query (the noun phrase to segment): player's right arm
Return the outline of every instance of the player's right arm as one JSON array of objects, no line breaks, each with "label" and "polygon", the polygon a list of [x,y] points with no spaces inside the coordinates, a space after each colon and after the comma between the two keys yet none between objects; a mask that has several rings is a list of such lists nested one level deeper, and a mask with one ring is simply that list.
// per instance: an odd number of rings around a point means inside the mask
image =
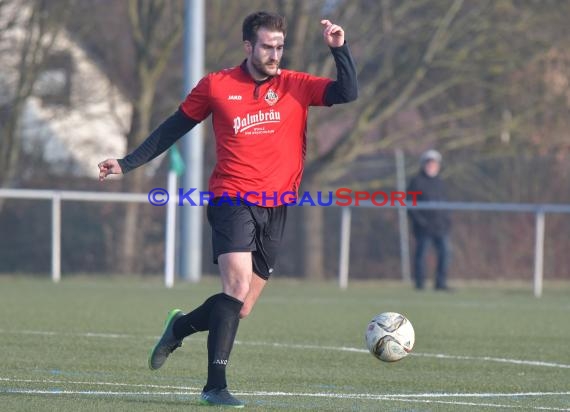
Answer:
[{"label": "player's right arm", "polygon": [[139,146],[132,152],[122,159],[107,159],[99,164],[99,179],[104,180],[109,174],[115,174],[126,173],[150,161],[165,151],[190,130],[208,116],[211,112],[210,103],[210,83],[209,76],[204,76],[188,95],[176,112],[167,119]]},{"label": "player's right arm", "polygon": [[124,174],[150,161],[160,155],[170,147],[190,130],[199,122],[189,117],[179,108],[175,113],[168,118],[156,129],[151,133],[147,139],[132,152],[122,159],[106,159],[98,164],[99,170],[99,180],[104,180],[109,174]]}]

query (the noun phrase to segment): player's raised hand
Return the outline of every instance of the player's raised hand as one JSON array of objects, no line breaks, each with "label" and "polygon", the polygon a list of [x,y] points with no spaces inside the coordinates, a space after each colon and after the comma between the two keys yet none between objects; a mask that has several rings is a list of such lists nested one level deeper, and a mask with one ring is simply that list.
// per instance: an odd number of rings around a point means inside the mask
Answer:
[{"label": "player's raised hand", "polygon": [[121,174],[122,170],[117,160],[115,159],[106,159],[98,164],[99,172],[99,180],[102,181],[109,175],[114,174]]},{"label": "player's raised hand", "polygon": [[320,21],[323,28],[323,36],[326,44],[330,47],[339,47],[343,45],[345,41],[343,28],[341,26],[334,24],[328,20],[324,19]]}]

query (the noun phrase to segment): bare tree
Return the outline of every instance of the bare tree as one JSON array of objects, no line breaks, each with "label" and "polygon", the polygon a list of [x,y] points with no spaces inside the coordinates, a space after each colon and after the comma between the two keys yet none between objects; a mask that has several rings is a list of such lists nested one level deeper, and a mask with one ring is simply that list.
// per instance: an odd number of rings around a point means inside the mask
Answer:
[{"label": "bare tree", "polygon": [[[359,72],[360,94],[358,101],[339,109],[336,116],[326,111],[314,111],[310,134],[313,138],[305,175],[305,189],[312,190],[338,186],[338,182],[349,182],[354,189],[370,190],[393,186],[393,176],[358,175],[359,160],[397,146],[417,152],[434,144],[447,154],[476,149],[482,156],[515,150],[518,145],[506,144],[501,139],[507,129],[512,129],[521,144],[528,144],[528,135],[520,133],[524,120],[534,115],[541,105],[531,104],[509,113],[508,101],[519,101],[524,94],[519,86],[516,90],[506,87],[513,75],[544,50],[545,39],[537,35],[556,9],[542,10],[537,4],[530,8],[512,3],[510,7],[492,1],[468,2],[458,0],[400,1],[383,0],[364,7],[364,2],[337,2],[332,17],[344,25],[357,62]],[[306,215],[301,226],[301,251],[306,253],[304,274],[318,278],[324,277],[322,208],[302,208]],[[312,45],[314,40],[309,36],[305,41],[306,49],[297,65],[305,61],[312,72],[333,76],[334,68],[322,49]],[[558,27],[565,27],[559,18]]]},{"label": "bare tree", "polygon": [[[350,173],[351,164],[363,155],[373,153],[380,148],[389,146],[390,121],[403,110],[410,110],[415,99],[435,98],[455,83],[450,79],[426,88],[423,83],[430,69],[439,55],[448,46],[451,28],[463,5],[463,0],[457,0],[444,5],[431,2],[429,15],[423,15],[417,12],[428,5],[424,2],[393,2],[385,0],[366,10],[356,3],[347,3],[339,8],[337,20],[345,24],[348,37],[356,56],[368,56],[358,64],[359,80],[361,87],[359,101],[339,110],[341,121],[337,123],[342,132],[327,150],[319,150],[319,140],[311,153],[305,175],[305,188],[312,192],[327,187]],[[304,208],[301,240],[305,242],[304,274],[317,279],[324,279],[324,221],[322,208]],[[330,60],[314,69],[320,74],[333,76]],[[314,124],[323,125],[325,113],[319,113],[320,117]],[[351,28],[350,21],[357,21],[360,29]],[[402,60],[402,49],[409,49],[406,58]],[[382,22],[379,30],[373,30],[378,21]],[[384,131],[382,138],[378,139],[378,130]]]},{"label": "bare tree", "polygon": [[[7,34],[8,29],[22,34],[21,40],[16,41],[16,48],[8,47],[1,49],[3,64],[9,65],[9,62],[14,62],[15,67],[5,67],[6,72],[15,72],[15,76],[7,76],[13,79],[0,87],[0,111],[2,144],[0,148],[0,186],[10,186],[16,178],[19,168],[17,167],[20,155],[21,142],[18,132],[26,100],[33,94],[35,84],[42,67],[52,48],[67,18],[70,1],[59,1],[49,2],[45,0],[13,1],[5,0],[0,3],[0,10],[3,16],[0,28],[0,38]],[[16,59],[11,58],[16,55]]]},{"label": "bare tree", "polygon": [[[134,48],[134,71],[135,91],[132,97],[133,108],[130,129],[127,135],[127,146],[129,151],[138,146],[151,132],[154,104],[158,83],[166,68],[173,51],[180,41],[183,28],[182,1],[173,2],[165,0],[129,0],[128,7],[128,14]],[[132,273],[140,269],[136,257],[137,247],[142,229],[139,224],[140,216],[140,204],[132,203],[126,206],[126,213],[122,235],[121,270],[126,273]],[[138,169],[127,175],[124,181],[125,190],[137,192],[143,191],[144,183],[144,169]]]}]

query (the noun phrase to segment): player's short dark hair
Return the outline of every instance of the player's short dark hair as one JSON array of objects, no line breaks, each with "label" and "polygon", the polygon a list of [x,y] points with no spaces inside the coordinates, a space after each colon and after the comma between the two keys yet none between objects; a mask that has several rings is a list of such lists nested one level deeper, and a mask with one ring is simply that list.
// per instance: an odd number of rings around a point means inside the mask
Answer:
[{"label": "player's short dark hair", "polygon": [[271,31],[282,32],[285,37],[287,33],[287,22],[284,16],[273,13],[262,11],[249,14],[244,20],[242,28],[243,41],[248,41],[254,45],[257,40],[257,33],[260,28],[264,28]]}]

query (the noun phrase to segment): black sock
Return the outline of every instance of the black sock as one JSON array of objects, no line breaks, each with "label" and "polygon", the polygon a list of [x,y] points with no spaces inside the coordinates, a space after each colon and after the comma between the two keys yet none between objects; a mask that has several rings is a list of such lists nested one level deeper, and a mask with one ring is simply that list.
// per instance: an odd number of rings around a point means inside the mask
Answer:
[{"label": "black sock", "polygon": [[238,328],[239,322],[239,313],[244,303],[228,295],[222,293],[217,296],[210,313],[209,326],[209,331],[207,344],[208,352],[208,377],[204,392],[215,388],[224,388],[227,386],[226,379],[226,368]]},{"label": "black sock", "polygon": [[173,326],[173,331],[174,335],[177,339],[181,339],[194,333],[208,330],[208,324],[211,310],[217,298],[221,293],[210,297],[200,306],[189,313],[178,319],[176,321]]}]

